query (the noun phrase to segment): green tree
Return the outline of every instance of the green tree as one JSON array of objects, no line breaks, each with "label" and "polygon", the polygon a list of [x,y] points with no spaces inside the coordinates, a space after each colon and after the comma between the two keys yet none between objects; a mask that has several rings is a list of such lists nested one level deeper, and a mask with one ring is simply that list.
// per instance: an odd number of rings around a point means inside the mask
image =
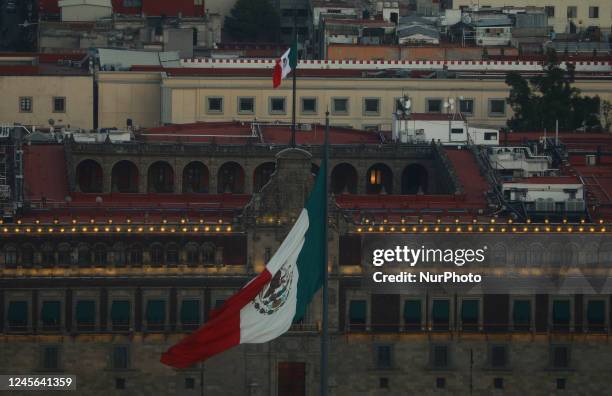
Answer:
[{"label": "green tree", "polygon": [[551,49],[547,53],[547,59],[544,69],[544,73],[528,80],[516,72],[508,73],[505,80],[510,89],[508,101],[514,112],[513,116],[508,122],[508,126],[513,130],[519,131],[540,130],[544,128],[554,131],[556,121],[559,121],[559,129],[564,131],[583,130],[593,131],[601,130],[601,123],[599,118],[600,106],[600,100],[598,96],[593,97],[581,96],[580,90],[572,86],[574,82],[574,66],[569,64],[565,70],[560,67],[555,51]]},{"label": "green tree", "polygon": [[226,17],[224,25],[225,32],[230,36],[232,40],[243,42],[276,42],[278,38],[280,19],[277,11],[269,0],[238,0],[232,9],[230,15]]}]

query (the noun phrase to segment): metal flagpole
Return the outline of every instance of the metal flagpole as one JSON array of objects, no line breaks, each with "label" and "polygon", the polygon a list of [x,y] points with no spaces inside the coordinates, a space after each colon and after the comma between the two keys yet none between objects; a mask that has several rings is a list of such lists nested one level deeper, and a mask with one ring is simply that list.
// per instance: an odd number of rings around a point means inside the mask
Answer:
[{"label": "metal flagpole", "polygon": [[296,80],[298,59],[297,46],[297,12],[294,4],[293,13],[293,38],[292,49],[295,49],[296,53],[294,54],[296,60],[295,67],[292,71],[292,114],[291,137],[291,147],[295,147],[296,143],[295,135],[296,133]]},{"label": "metal flagpole", "polygon": [[325,174],[319,176],[323,176],[325,181],[324,185],[325,199],[324,217],[325,221],[324,236],[324,265],[323,280],[322,303],[322,323],[321,346],[321,390],[320,395],[327,396],[328,392],[328,364],[329,334],[328,311],[328,227],[329,223],[328,216],[328,172],[327,168],[329,156],[329,111],[326,111],[324,146],[323,145],[324,163],[325,165],[323,170]]}]

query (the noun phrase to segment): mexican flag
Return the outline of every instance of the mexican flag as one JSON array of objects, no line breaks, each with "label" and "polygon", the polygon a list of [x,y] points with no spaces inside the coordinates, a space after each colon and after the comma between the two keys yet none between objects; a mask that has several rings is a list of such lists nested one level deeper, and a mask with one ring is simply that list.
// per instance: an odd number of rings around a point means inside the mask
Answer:
[{"label": "mexican flag", "polygon": [[326,164],[324,160],[321,167],[313,189],[296,222],[279,248],[261,273],[225,302],[223,306],[211,313],[209,321],[199,329],[179,342],[162,355],[161,363],[177,368],[186,368],[239,344],[248,343],[263,343],[278,337],[287,331],[293,322],[302,318],[314,294],[323,285],[325,258],[324,249],[326,192],[325,187]]},{"label": "mexican flag", "polygon": [[297,51],[297,42],[294,42],[291,48],[290,48],[282,55],[280,59],[277,59],[274,69],[273,76],[273,88],[277,88],[281,85],[281,81],[293,70],[297,69],[297,62],[298,58]]}]

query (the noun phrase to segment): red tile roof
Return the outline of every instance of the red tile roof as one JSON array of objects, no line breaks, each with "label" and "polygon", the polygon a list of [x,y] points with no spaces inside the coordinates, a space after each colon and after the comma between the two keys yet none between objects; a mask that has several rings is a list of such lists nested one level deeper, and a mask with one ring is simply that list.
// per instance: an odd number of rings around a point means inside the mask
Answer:
[{"label": "red tile roof", "polygon": [[478,203],[483,209],[486,205],[486,194],[491,188],[485,178],[481,175],[479,167],[473,154],[468,150],[464,149],[460,150],[456,149],[446,148],[445,151],[453,166],[459,180],[463,187],[466,198],[469,202]]},{"label": "red tile roof", "polygon": [[53,144],[49,145],[28,145],[24,146],[24,187],[25,197],[30,200],[39,200],[44,199],[52,201],[64,201],[65,197],[70,194],[67,181],[67,168],[63,145]]}]

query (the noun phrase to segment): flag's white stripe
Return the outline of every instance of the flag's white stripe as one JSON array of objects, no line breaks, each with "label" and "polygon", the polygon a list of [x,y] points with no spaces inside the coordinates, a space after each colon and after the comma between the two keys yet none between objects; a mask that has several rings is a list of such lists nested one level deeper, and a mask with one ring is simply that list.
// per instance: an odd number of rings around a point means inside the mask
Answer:
[{"label": "flag's white stripe", "polygon": [[307,210],[303,209],[297,221],[279,248],[265,268],[273,275],[285,264],[291,266],[293,274],[289,295],[283,305],[272,314],[262,314],[257,311],[252,303],[247,304],[240,312],[240,343],[259,343],[266,342],[275,338],[286,332],[290,327],[296,312],[297,294],[299,275],[297,260],[305,241],[305,236],[309,223]]},{"label": "flag's white stripe", "polygon": [[291,49],[289,49],[281,56],[281,61],[282,73],[281,75],[283,80],[291,71],[291,68],[289,56],[291,51]]}]

